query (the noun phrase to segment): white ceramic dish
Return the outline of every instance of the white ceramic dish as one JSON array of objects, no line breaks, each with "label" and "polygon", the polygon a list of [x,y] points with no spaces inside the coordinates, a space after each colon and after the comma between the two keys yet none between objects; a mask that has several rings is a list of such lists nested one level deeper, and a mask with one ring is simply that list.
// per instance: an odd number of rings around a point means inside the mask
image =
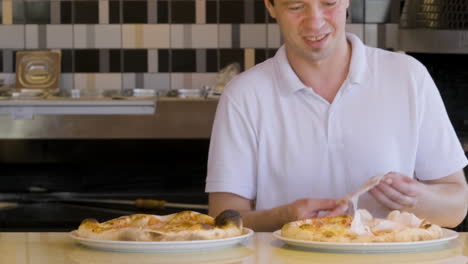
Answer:
[{"label": "white ceramic dish", "polygon": [[425,250],[433,250],[445,246],[448,242],[457,238],[459,233],[448,229],[443,229],[443,237],[439,239],[413,242],[398,242],[376,243],[346,243],[324,242],[301,240],[294,239],[283,237],[281,235],[281,230],[278,230],[273,233],[273,236],[278,239],[289,245],[297,247],[322,251],[335,251],[358,253],[394,253],[409,252]]},{"label": "white ceramic dish", "polygon": [[244,227],[243,235],[239,236],[221,239],[186,241],[158,241],[150,242],[128,241],[113,241],[89,239],[78,237],[74,231],[70,232],[70,237],[78,243],[94,249],[113,251],[126,252],[164,252],[168,253],[173,252],[189,252],[220,249],[236,246],[236,245],[245,241],[253,235],[253,230]]}]

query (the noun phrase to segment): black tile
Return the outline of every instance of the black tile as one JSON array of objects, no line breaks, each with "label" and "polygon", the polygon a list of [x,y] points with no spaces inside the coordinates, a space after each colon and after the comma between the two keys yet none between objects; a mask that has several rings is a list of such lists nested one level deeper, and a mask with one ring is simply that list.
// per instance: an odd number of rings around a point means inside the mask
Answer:
[{"label": "black tile", "polygon": [[90,73],[99,72],[99,50],[92,49],[88,49],[84,50],[75,50],[75,72],[84,73]]},{"label": "black tile", "polygon": [[242,49],[220,49],[220,69],[221,69],[232,63],[236,62],[240,64],[241,71],[245,70],[244,69],[244,50]]},{"label": "black tile", "polygon": [[266,49],[266,57],[267,59],[270,58],[274,57],[277,51],[277,49]]},{"label": "black tile", "polygon": [[147,18],[147,1],[146,1],[125,0],[123,3],[123,23],[147,23],[148,19]]},{"label": "black tile", "polygon": [[25,2],[25,19],[27,24],[50,24],[51,19],[50,16],[50,1],[42,1],[38,2]]},{"label": "black tile", "polygon": [[121,63],[121,53],[122,53],[120,49],[112,49],[110,50],[109,51],[109,65],[110,69],[108,70],[111,72],[122,72]]},{"label": "black tile", "polygon": [[60,8],[61,24],[71,24],[72,22],[72,2],[66,1],[61,1],[60,4]]},{"label": "black tile", "polygon": [[133,50],[123,50],[124,61],[123,64],[123,71],[126,72],[147,72],[148,70],[148,63],[147,58],[148,58],[147,54],[148,50],[144,49],[137,49]]},{"label": "black tile", "polygon": [[196,12],[195,1],[193,0],[187,0],[181,1],[173,0],[171,3],[171,23],[182,23],[186,24],[195,23],[196,19]]},{"label": "black tile", "polygon": [[24,1],[20,0],[21,1],[12,1],[13,20],[13,24],[25,24],[25,7]]},{"label": "black tile", "polygon": [[216,49],[207,49],[206,56],[206,62],[207,72],[218,72],[219,69],[218,64],[218,50]]},{"label": "black tile", "polygon": [[171,60],[172,64],[172,72],[196,72],[196,53],[194,49],[175,49],[173,50],[172,51],[172,56]]},{"label": "black tile", "polygon": [[158,72],[169,72],[169,50],[165,49],[159,49],[158,52]]},{"label": "black tile", "polygon": [[60,52],[62,52],[61,57],[61,71],[65,73],[72,73],[73,71],[73,51],[69,49],[64,49]]},{"label": "black tile", "polygon": [[3,72],[3,51],[0,50],[0,72]]},{"label": "black tile", "polygon": [[168,1],[164,0],[159,0],[161,1],[157,1],[157,22],[160,23],[164,24],[165,23],[169,23],[169,6]]},{"label": "black tile", "polygon": [[99,2],[97,1],[74,1],[74,22],[77,24],[98,24],[99,22]]},{"label": "black tile", "polygon": [[206,3],[206,23],[212,23],[210,24],[217,23],[218,23],[218,7],[217,0],[207,0]]},{"label": "black tile", "polygon": [[267,11],[265,5],[263,1],[259,2],[260,1],[255,1],[254,6],[254,23],[265,23],[266,21]]},{"label": "black tile", "polygon": [[243,23],[245,19],[244,16],[244,3],[241,1],[225,0],[223,0],[219,2],[219,23]]},{"label": "black tile", "polygon": [[267,51],[264,49],[255,49],[255,64],[257,64],[262,62],[266,60],[267,56],[266,57]]},{"label": "black tile", "polygon": [[110,1],[109,4],[109,23],[112,24],[117,24],[121,23],[120,10],[120,5],[121,7],[120,1]]}]

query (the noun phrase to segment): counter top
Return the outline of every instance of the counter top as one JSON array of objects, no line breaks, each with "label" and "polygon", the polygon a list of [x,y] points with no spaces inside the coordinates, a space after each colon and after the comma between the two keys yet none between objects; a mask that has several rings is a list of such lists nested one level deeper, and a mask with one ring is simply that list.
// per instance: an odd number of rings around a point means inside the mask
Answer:
[{"label": "counter top", "polygon": [[287,246],[273,237],[271,233],[256,233],[251,239],[236,247],[214,251],[190,253],[124,253],[93,250],[77,244],[65,233],[0,233],[0,263],[19,264],[91,264],[100,263],[104,264],[111,263],[115,264],[126,263],[138,264],[143,263],[154,264],[158,263],[171,264],[195,263],[212,264],[230,263],[243,264],[287,264],[292,263],[296,264],[327,263],[349,263],[354,264],[379,263],[444,264],[468,264],[468,233],[461,233],[457,239],[450,242],[443,247],[432,251],[423,251],[411,253],[365,254],[332,253],[311,251],[306,251],[296,248]]}]

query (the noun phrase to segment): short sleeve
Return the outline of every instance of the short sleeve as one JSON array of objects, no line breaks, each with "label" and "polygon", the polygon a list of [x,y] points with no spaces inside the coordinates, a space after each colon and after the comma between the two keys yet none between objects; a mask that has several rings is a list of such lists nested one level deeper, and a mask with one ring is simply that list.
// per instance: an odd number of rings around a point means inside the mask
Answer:
[{"label": "short sleeve", "polygon": [[[247,117],[247,110],[241,105],[247,105],[236,102],[230,96],[226,89],[219,101],[213,126],[209,150],[208,165],[205,192],[227,192],[236,194],[249,199],[255,199],[256,195],[257,147],[257,143],[252,123]],[[230,87],[230,91],[236,87]]]},{"label": "short sleeve", "polygon": [[466,166],[468,162],[460,142],[451,123],[439,92],[433,80],[425,68],[424,68],[422,85],[421,90],[419,128],[419,135],[416,160],[415,169],[416,178],[423,180],[432,180],[442,178],[462,169]]}]

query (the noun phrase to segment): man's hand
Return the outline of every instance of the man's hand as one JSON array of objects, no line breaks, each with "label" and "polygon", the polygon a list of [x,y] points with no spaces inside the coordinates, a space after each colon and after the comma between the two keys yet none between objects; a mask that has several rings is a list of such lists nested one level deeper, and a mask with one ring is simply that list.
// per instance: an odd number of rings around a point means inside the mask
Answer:
[{"label": "man's hand", "polygon": [[395,172],[391,172],[386,174],[380,183],[376,187],[372,188],[369,192],[373,197],[383,205],[392,210],[398,210],[411,209],[415,207],[418,201],[418,196],[422,193],[425,186],[424,184],[419,182],[416,180]]},{"label": "man's hand", "polygon": [[347,211],[347,206],[343,205],[332,199],[318,199],[306,198],[297,200],[285,206],[287,208],[288,222],[310,218],[314,218],[319,216],[319,213],[325,211],[325,216],[333,216],[343,214]]}]

